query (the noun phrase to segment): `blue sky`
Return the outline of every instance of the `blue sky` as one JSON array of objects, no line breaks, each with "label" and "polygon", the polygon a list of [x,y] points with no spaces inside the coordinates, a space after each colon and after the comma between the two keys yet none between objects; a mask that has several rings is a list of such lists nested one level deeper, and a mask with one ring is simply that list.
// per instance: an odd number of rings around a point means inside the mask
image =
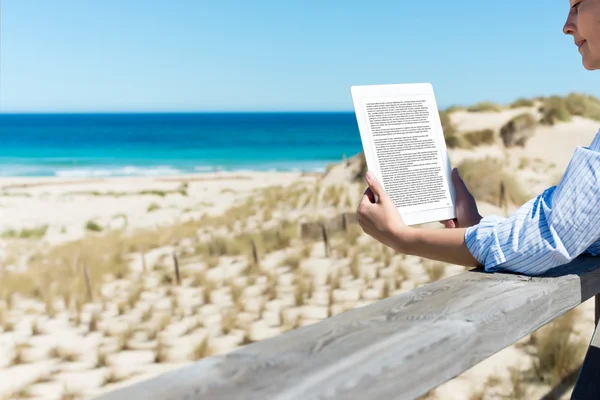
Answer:
[{"label": "blue sky", "polygon": [[353,85],[416,82],[432,82],[439,107],[489,100],[504,103],[521,96],[549,95],[580,91],[600,96],[600,72],[586,72],[571,38],[562,34],[562,27],[569,7],[568,0],[521,1],[441,0],[419,1],[398,0],[373,2],[348,0],[246,1],[163,0],[43,1],[3,0],[1,6],[0,112],[15,112],[298,110],[353,110],[349,87]]}]

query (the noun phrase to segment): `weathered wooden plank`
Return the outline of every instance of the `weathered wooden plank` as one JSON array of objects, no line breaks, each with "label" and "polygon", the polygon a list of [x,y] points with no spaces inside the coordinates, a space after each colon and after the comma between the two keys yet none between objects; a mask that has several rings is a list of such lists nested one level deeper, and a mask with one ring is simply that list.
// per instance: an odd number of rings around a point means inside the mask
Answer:
[{"label": "weathered wooden plank", "polygon": [[343,399],[413,399],[425,393],[534,331],[600,292],[600,258],[582,257],[544,277],[526,277],[517,275],[471,271],[430,284],[409,292],[385,299],[371,305],[351,310],[315,324],[302,327],[270,339],[249,345],[228,354],[209,358],[150,380],[104,395],[101,400],[134,399],[271,399],[284,400],[328,398]]},{"label": "weathered wooden plank", "polygon": [[597,324],[593,335],[572,393],[571,399],[577,400],[600,399],[600,333]]}]

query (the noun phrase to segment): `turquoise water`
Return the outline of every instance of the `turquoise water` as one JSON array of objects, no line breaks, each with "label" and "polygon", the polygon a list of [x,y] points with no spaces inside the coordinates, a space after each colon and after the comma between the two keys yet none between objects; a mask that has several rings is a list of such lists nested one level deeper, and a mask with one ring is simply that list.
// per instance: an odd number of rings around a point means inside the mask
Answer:
[{"label": "turquoise water", "polygon": [[0,176],[43,176],[82,177],[135,176],[166,175],[212,171],[216,168],[228,171],[260,170],[283,171],[322,171],[329,162],[339,162],[345,155],[349,157],[362,150],[359,133],[354,113],[199,113],[195,114],[0,114]]}]

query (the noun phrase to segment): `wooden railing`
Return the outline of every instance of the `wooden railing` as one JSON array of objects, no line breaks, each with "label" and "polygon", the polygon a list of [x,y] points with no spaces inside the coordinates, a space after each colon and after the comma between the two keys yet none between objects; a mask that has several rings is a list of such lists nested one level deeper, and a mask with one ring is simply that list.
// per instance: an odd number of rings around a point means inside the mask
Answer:
[{"label": "wooden railing", "polygon": [[[536,277],[472,270],[329,318],[318,323],[298,328],[275,337],[248,345],[227,354],[207,358],[182,368],[101,396],[101,400],[166,399],[275,399],[279,400],[336,399],[415,399],[460,374],[481,361],[535,331],[600,292],[600,258],[580,257],[571,263],[555,269],[544,277]],[[596,331],[573,392],[573,399],[600,399],[600,335]]]}]

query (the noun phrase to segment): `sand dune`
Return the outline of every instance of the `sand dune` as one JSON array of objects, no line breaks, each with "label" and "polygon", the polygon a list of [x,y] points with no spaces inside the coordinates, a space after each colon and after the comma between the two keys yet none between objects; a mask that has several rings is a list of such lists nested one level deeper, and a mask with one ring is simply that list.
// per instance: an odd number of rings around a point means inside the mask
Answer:
[{"label": "sand dune", "polygon": [[[392,253],[354,227],[346,232],[332,232],[328,249],[321,240],[304,239],[298,235],[300,223],[354,211],[365,186],[359,176],[360,156],[331,167],[324,177],[299,173],[225,173],[156,178],[116,178],[92,180],[24,179],[20,178],[0,179],[0,207],[3,217],[0,313],[0,393],[9,398],[59,399],[68,394],[87,398],[176,368],[201,358],[228,352],[245,345],[411,289],[437,279],[463,272],[465,268]],[[576,146],[587,146],[599,128],[597,122],[577,117],[570,122],[539,127],[524,147],[505,149],[500,143],[468,149],[450,149],[453,166],[471,159],[499,158],[524,186],[540,193],[565,167]],[[526,371],[536,357],[524,349],[532,346],[526,337],[519,345],[511,346],[432,392],[429,397],[460,399],[476,398],[497,399],[514,394],[516,382],[510,368]],[[460,131],[492,128],[497,133],[502,125],[525,109],[483,113],[455,112],[450,116]],[[579,308],[573,334],[588,341],[593,330],[593,306],[589,301]],[[551,388],[547,383],[524,382],[530,398],[542,395]],[[490,203],[478,202],[482,215],[501,214],[505,211]],[[59,245],[83,238],[81,255],[68,246],[53,254]],[[34,255],[41,250],[55,256],[47,267]],[[254,264],[251,237],[258,249],[259,264]],[[176,283],[174,252],[180,269],[181,284]],[[86,283],[85,269],[90,275],[91,293]],[[125,269],[111,268],[112,262],[125,265]],[[508,213],[520,206],[511,203]],[[436,222],[428,226],[442,228]]]}]

